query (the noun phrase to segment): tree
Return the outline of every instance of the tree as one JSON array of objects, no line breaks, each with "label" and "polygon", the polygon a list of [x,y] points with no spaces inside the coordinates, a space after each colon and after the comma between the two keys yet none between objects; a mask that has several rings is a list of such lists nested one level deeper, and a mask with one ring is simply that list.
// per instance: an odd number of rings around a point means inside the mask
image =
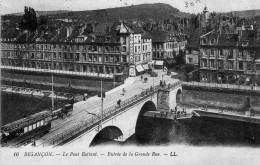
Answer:
[{"label": "tree", "polygon": [[33,8],[32,8],[25,6],[24,11],[23,17],[22,19],[19,23],[19,29],[24,30],[26,30],[31,31],[31,32],[36,30],[38,26],[36,14]]},{"label": "tree", "polygon": [[38,26],[40,30],[42,30],[46,29],[47,25],[47,20],[44,16],[40,16],[38,23]]}]

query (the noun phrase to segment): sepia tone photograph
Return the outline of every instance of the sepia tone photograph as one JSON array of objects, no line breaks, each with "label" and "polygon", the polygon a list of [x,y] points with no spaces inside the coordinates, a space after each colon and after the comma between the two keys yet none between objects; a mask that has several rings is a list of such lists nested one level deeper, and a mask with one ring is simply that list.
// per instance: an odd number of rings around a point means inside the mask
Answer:
[{"label": "sepia tone photograph", "polygon": [[0,164],[117,164],[206,164],[260,164],[260,1],[256,0],[112,0],[1,0],[1,11],[1,125]]}]

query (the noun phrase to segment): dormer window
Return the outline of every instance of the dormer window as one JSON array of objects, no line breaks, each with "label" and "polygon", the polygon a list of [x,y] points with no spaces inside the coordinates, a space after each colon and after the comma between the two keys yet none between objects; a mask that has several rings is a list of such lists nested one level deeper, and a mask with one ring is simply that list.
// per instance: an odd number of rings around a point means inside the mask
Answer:
[{"label": "dormer window", "polygon": [[215,41],[214,39],[211,39],[210,42],[211,45],[213,45]]},{"label": "dormer window", "polygon": [[242,44],[242,46],[248,46],[248,41],[243,41]]},{"label": "dormer window", "polygon": [[202,44],[202,45],[206,45],[207,40],[204,38],[201,40]]}]

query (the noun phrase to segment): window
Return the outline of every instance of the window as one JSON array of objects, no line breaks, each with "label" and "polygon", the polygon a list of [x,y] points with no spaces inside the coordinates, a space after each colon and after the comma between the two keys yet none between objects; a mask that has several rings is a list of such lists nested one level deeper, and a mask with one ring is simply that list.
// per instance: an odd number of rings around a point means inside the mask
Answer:
[{"label": "window", "polygon": [[24,129],[24,133],[28,132],[28,127],[25,127]]},{"label": "window", "polygon": [[119,52],[119,47],[115,47],[115,51],[118,52]]},{"label": "window", "polygon": [[202,67],[207,67],[207,60],[202,60]]},{"label": "window", "polygon": [[87,58],[86,53],[83,53],[82,56],[85,61],[87,60]]},{"label": "window", "polygon": [[79,61],[79,53],[76,53],[76,61]]},{"label": "window", "polygon": [[213,45],[214,43],[214,39],[211,39],[210,44]]},{"label": "window", "polygon": [[219,55],[222,56],[223,56],[223,50],[222,48],[219,52]]},{"label": "window", "polygon": [[206,45],[207,40],[205,39],[206,38],[202,39],[202,44],[205,45]]},{"label": "window", "polygon": [[252,70],[253,68],[253,67],[252,63],[247,63],[247,70]]},{"label": "window", "polygon": [[218,69],[224,69],[223,65],[224,67],[224,65],[222,60],[219,60],[218,63]]},{"label": "window", "polygon": [[121,51],[126,52],[126,46],[121,47],[124,49]]},{"label": "window", "polygon": [[119,59],[118,55],[115,59],[115,62],[120,62]]},{"label": "window", "polygon": [[260,64],[256,64],[256,70],[260,70]]},{"label": "window", "polygon": [[239,70],[243,70],[243,62],[239,62]]},{"label": "window", "polygon": [[92,55],[89,55],[89,61],[92,61]]},{"label": "window", "polygon": [[40,122],[37,122],[36,126],[39,127],[40,127]]},{"label": "window", "polygon": [[108,56],[105,56],[105,62],[108,62],[109,60]]},{"label": "window", "polygon": [[233,61],[227,61],[227,69],[233,69]]},{"label": "window", "polygon": [[188,58],[188,63],[191,64],[193,63],[193,59],[192,58]]},{"label": "window", "polygon": [[83,65],[82,68],[83,68],[83,72],[86,72],[87,70],[86,65]]},{"label": "window", "polygon": [[94,57],[93,61],[96,62],[97,60],[97,56],[94,56]]},{"label": "window", "polygon": [[122,40],[123,44],[126,44],[126,37],[122,37]]},{"label": "window", "polygon": [[36,127],[36,124],[33,124],[33,129],[37,128]]},{"label": "window", "polygon": [[210,60],[210,68],[215,68],[215,61],[214,60]]},{"label": "window", "polygon": [[211,55],[214,55],[214,49],[211,49]]},{"label": "window", "polygon": [[53,55],[53,59],[56,59],[56,53],[54,51]]},{"label": "window", "polygon": [[109,50],[109,48],[107,47],[105,47],[105,52],[108,52]]},{"label": "window", "polygon": [[72,61],[73,57],[73,53],[70,53],[70,58]]},{"label": "window", "polygon": [[93,47],[93,51],[97,51],[97,46],[95,44]]},{"label": "window", "polygon": [[44,120],[41,121],[41,126],[45,125],[44,124]]},{"label": "window", "polygon": [[126,56],[122,56],[123,58],[123,62],[127,62],[127,60]]},{"label": "window", "polygon": [[113,62],[114,60],[115,59],[111,56],[110,58],[110,62]]},{"label": "window", "polygon": [[31,126],[30,124],[28,132],[29,131],[33,130],[32,129],[32,124]]}]

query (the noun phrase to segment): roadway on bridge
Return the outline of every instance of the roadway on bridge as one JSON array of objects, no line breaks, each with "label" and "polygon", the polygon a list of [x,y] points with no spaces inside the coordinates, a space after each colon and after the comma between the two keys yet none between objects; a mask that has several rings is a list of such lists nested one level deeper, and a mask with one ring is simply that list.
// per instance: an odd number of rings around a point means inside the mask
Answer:
[{"label": "roadway on bridge", "polygon": [[[97,97],[89,98],[88,100],[79,102],[74,104],[74,109],[72,113],[68,116],[64,116],[64,119],[57,119],[52,122],[52,127],[50,131],[42,137],[36,141],[37,145],[44,143],[49,140],[62,133],[68,130],[77,125],[82,123],[87,120],[91,120],[91,118],[95,117],[101,113],[101,98]],[[128,78],[133,80],[126,84],[122,85],[127,92],[122,96],[122,87],[117,87],[118,91],[114,90],[115,92],[111,93],[104,98],[103,109],[116,105],[118,100],[124,101],[138,94],[154,85],[154,86],[159,85],[160,81],[163,76],[163,80],[166,81],[166,84],[176,82],[180,80],[173,79],[169,76],[165,72],[158,70],[158,77],[149,77],[149,75],[142,75],[148,78],[147,82],[141,81],[141,76]]]}]

